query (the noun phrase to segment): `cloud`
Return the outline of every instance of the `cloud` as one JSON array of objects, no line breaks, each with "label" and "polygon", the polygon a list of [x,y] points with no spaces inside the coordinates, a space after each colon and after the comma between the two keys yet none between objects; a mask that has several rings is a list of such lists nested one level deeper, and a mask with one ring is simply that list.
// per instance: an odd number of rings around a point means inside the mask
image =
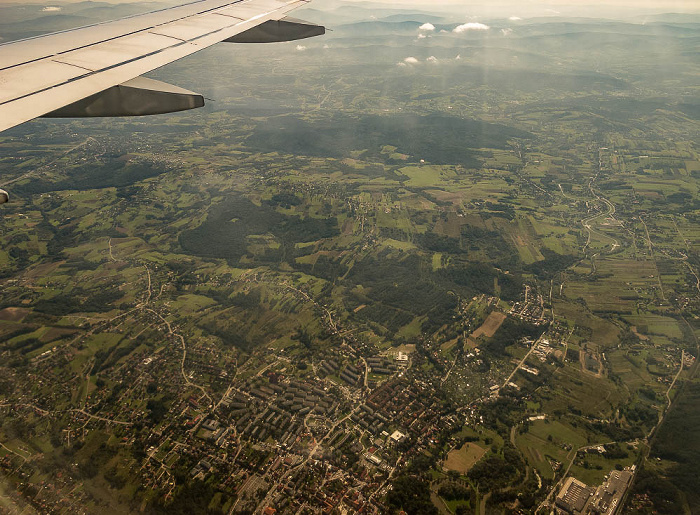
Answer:
[{"label": "cloud", "polygon": [[425,39],[428,37],[424,34],[419,34],[418,37],[418,39]]},{"label": "cloud", "polygon": [[427,63],[436,64],[440,61],[434,56],[431,56],[426,59]]},{"label": "cloud", "polygon": [[512,16],[508,18],[511,21],[520,21],[523,19],[520,17],[516,16]]},{"label": "cloud", "polygon": [[505,28],[500,30],[503,36],[509,36],[513,31],[513,29],[511,28]]},{"label": "cloud", "polygon": [[420,61],[416,58],[411,56],[404,59],[404,63],[409,64],[418,64],[419,62]]},{"label": "cloud", "polygon": [[419,30],[424,31],[433,31],[436,29],[434,25],[430,23],[425,23],[419,27]]},{"label": "cloud", "polygon": [[560,11],[554,10],[556,9],[547,8],[543,10],[547,11],[546,12],[554,14],[561,14]]},{"label": "cloud", "polygon": [[43,12],[55,12],[60,11],[63,9],[61,7],[55,6],[47,6],[42,9]]},{"label": "cloud", "polygon": [[296,48],[297,51],[303,51],[307,50],[307,47],[302,45],[297,45]]},{"label": "cloud", "polygon": [[489,26],[482,23],[474,22],[470,22],[458,26],[452,31],[455,33],[463,33],[469,31],[484,31],[489,30]]},{"label": "cloud", "polygon": [[461,54],[458,54],[455,59],[456,60],[460,60],[462,59]]}]

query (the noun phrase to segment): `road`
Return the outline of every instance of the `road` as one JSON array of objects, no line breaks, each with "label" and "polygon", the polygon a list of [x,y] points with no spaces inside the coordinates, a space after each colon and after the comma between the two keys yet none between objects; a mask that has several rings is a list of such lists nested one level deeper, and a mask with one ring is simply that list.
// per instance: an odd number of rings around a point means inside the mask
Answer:
[{"label": "road", "polygon": [[589,247],[594,234],[604,239],[610,240],[612,244],[609,252],[613,252],[616,248],[620,247],[619,241],[611,236],[596,230],[592,228],[592,224],[597,220],[604,217],[613,218],[616,211],[615,206],[607,199],[596,193],[593,188],[592,184],[588,184],[591,192],[596,198],[598,200],[603,202],[607,206],[608,211],[604,213],[600,213],[582,220],[581,223],[588,234],[588,238],[586,243],[583,248],[583,252],[585,253],[587,248]]},{"label": "road", "polygon": [[547,508],[549,505],[550,499],[556,491],[558,491],[560,487],[569,474],[571,467],[572,467],[579,452],[598,447],[602,445],[608,445],[616,443],[614,442],[606,442],[603,443],[588,445],[580,447],[574,452],[572,457],[566,470],[558,482],[553,485],[549,493],[545,499],[538,507],[535,513],[541,513],[543,509]]},{"label": "road", "polygon": [[[549,505],[549,501],[552,496],[559,488],[568,475],[578,453],[585,450],[597,447],[601,445],[607,445],[617,443],[615,442],[608,442],[606,443],[596,444],[583,446],[576,450],[565,472],[558,482],[554,485],[545,499],[538,507],[535,513],[539,513]],[[671,384],[666,392],[666,396],[668,403],[667,407],[661,415],[658,422],[651,430],[645,439],[648,444],[651,437],[662,423],[672,404],[672,400],[670,397],[670,393],[678,380],[684,368],[683,362],[685,355],[682,350],[681,363],[680,367]],[[633,475],[632,484],[634,481],[634,477]]]},{"label": "road", "polygon": [[54,159],[45,164],[38,167],[22,175],[8,181],[4,182],[5,187],[6,186],[30,177],[37,174],[41,173],[45,168],[53,164],[72,152],[85,145],[90,141],[96,141],[93,137],[88,137],[82,142],[72,147],[64,152]]},{"label": "road", "polygon": [[661,277],[658,271],[658,267],[654,253],[652,240],[651,240],[649,231],[646,223],[642,216],[639,216],[639,218],[644,227],[647,239],[650,256],[652,260],[657,271],[656,276],[658,283],[661,296],[664,301],[667,301],[661,280]]},{"label": "road", "polygon": [[149,307],[148,311],[159,318],[166,326],[168,331],[168,335],[179,340],[182,348],[182,356],[180,364],[181,374],[186,384],[201,391],[204,397],[206,397],[209,401],[210,406],[214,406],[214,401],[204,388],[191,381],[187,376],[185,372],[185,365],[187,354],[187,349],[184,337],[174,331],[169,321],[157,312]]},{"label": "road", "polygon": [[529,350],[526,354],[518,364],[513,371],[503,383],[502,388],[505,388],[509,382],[510,382],[517,372],[524,364],[530,355],[534,350],[537,346],[542,336],[540,336],[531,346]]}]

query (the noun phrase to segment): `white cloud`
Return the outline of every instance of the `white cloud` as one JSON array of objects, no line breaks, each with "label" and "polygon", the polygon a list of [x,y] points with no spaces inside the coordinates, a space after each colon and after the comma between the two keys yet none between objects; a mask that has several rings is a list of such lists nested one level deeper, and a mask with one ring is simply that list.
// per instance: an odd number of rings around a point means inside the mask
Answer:
[{"label": "white cloud", "polygon": [[460,60],[462,59],[461,54],[458,54],[455,59],[456,60]]},{"label": "white cloud", "polygon": [[43,12],[55,12],[60,11],[63,9],[61,7],[55,6],[47,6],[42,9]]},{"label": "white cloud", "polygon": [[419,60],[417,58],[413,57],[408,57],[404,59],[404,63],[409,64],[418,64],[419,62]]},{"label": "white cloud", "polygon": [[463,33],[469,31],[484,31],[489,30],[489,26],[482,23],[474,22],[470,22],[458,26],[452,31],[455,33]]},{"label": "white cloud", "polygon": [[519,21],[523,19],[517,16],[512,16],[508,18],[511,21]]},{"label": "white cloud", "polygon": [[303,51],[307,50],[307,47],[302,45],[297,45],[296,48],[297,51]]},{"label": "white cloud", "polygon": [[545,11],[549,13],[556,14],[561,14],[560,11],[554,10],[556,9],[546,8]]},{"label": "white cloud", "polygon": [[513,29],[511,28],[505,28],[500,30],[503,36],[509,36],[513,31]]},{"label": "white cloud", "polygon": [[433,24],[429,23],[425,23],[419,27],[419,30],[424,31],[433,31],[435,30],[435,26]]},{"label": "white cloud", "polygon": [[424,34],[419,34],[418,37],[418,39],[425,39],[428,37]]},{"label": "white cloud", "polygon": [[429,63],[436,64],[439,62],[437,58],[435,56],[431,56],[426,59],[426,61]]}]

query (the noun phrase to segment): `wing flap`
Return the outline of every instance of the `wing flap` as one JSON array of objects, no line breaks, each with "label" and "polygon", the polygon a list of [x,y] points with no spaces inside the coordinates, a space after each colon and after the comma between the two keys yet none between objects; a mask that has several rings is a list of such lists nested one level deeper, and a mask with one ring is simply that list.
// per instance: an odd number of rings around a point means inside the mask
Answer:
[{"label": "wing flap", "polygon": [[166,36],[184,41],[193,41],[199,38],[233,26],[243,22],[240,20],[215,14],[208,14],[194,17],[160,26],[149,30],[149,33]]},{"label": "wing flap", "polygon": [[141,33],[124,37],[109,43],[102,43],[56,56],[50,59],[56,62],[65,63],[95,71],[115,66],[136,59],[143,54],[143,48],[149,48],[153,51],[161,51],[169,47],[173,46],[174,42],[172,38],[151,33]]},{"label": "wing flap", "polygon": [[215,9],[231,6],[239,2],[228,0],[200,0],[186,4],[113,21],[96,24],[31,38],[25,40],[0,44],[0,70],[5,68],[71,51],[79,48],[106,42],[132,34],[136,33]]},{"label": "wing flap", "polygon": [[26,95],[27,91],[26,85],[30,84],[38,90],[44,90],[68,82],[86,74],[88,70],[65,64],[52,61],[40,61],[8,70],[0,76],[0,103],[8,102]]},{"label": "wing flap", "polygon": [[[201,0],[177,9],[165,10],[114,22],[1,45],[0,76],[0,131],[53,111],[127,81],[268,21],[283,18],[287,12],[306,4],[308,0]],[[18,56],[25,60],[18,64]]]}]

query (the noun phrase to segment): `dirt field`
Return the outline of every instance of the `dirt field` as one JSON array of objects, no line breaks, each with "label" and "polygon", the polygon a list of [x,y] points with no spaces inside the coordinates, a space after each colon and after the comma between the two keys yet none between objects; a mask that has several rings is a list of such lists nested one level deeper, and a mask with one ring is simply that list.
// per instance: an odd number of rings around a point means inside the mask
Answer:
[{"label": "dirt field", "polygon": [[62,336],[74,334],[76,331],[75,329],[65,328],[59,328],[53,327],[47,331],[40,339],[42,342],[46,343],[61,338]]},{"label": "dirt field", "polygon": [[25,316],[31,312],[29,309],[9,307],[4,309],[0,310],[0,320],[10,321],[15,322],[21,321]]},{"label": "dirt field", "polygon": [[491,338],[500,327],[507,317],[507,315],[503,313],[494,311],[490,314],[482,325],[471,334],[471,339],[477,339],[480,335],[485,335]]},{"label": "dirt field", "polygon": [[461,449],[452,451],[448,453],[448,457],[443,466],[444,470],[454,470],[462,474],[466,474],[483,456],[486,452],[486,450],[474,443],[466,443]]}]

